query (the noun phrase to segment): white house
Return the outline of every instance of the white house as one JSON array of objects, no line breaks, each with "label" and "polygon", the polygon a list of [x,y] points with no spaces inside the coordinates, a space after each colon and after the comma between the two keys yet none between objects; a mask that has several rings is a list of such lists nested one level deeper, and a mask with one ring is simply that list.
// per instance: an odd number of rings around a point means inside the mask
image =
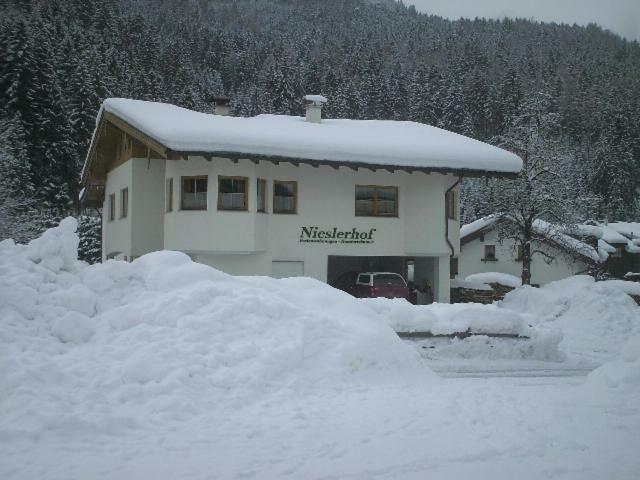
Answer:
[{"label": "white house", "polygon": [[[598,237],[593,235],[582,235],[579,239],[553,225],[538,220],[533,225],[539,240],[534,240],[530,251],[541,251],[545,254],[533,254],[531,261],[531,283],[541,285],[577,274],[587,273],[590,266],[606,260],[607,254],[597,247]],[[521,253],[512,239],[499,239],[497,223],[509,221],[508,218],[501,218],[492,215],[462,226],[460,230],[460,250],[457,275],[461,280],[473,274],[495,272],[510,274],[520,278],[522,271]],[[592,237],[590,240],[584,237]]]},{"label": "white house", "polygon": [[[305,275],[329,282],[345,271],[382,270],[413,275],[416,282],[431,280],[437,301],[449,301],[450,257],[459,251],[457,186],[462,176],[514,176],[521,168],[521,159],[510,152],[446,131],[414,122],[321,119],[322,96],[306,96],[307,117],[268,115],[245,118],[199,113],[167,104],[124,99],[108,99],[103,103],[82,174],[84,188],[81,196],[84,206],[103,209],[103,258],[131,259],[155,250],[168,249],[187,252],[193,259],[232,274],[286,276]],[[219,102],[215,110],[226,114],[225,102]]]}]

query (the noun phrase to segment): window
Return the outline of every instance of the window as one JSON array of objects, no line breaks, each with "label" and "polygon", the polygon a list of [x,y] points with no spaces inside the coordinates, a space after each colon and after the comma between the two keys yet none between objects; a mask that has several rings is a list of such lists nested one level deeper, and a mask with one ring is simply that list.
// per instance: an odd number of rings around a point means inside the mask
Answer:
[{"label": "window", "polygon": [[169,178],[166,182],[166,212],[170,212],[173,211],[173,178]]},{"label": "window", "polygon": [[234,177],[218,176],[218,210],[233,210],[244,211],[248,210],[248,187],[248,179],[245,177]]},{"label": "window", "polygon": [[386,287],[390,286],[395,287],[405,287],[406,284],[403,278],[399,275],[390,273],[391,274],[378,274],[374,275],[373,280],[373,287]]},{"label": "window", "polygon": [[452,257],[454,256],[450,257],[450,278],[452,279],[456,277],[458,275],[459,271],[459,264],[458,257]]},{"label": "window", "polygon": [[207,210],[207,188],[208,180],[207,176],[195,176],[193,177],[182,177],[181,206],[181,210]]},{"label": "window", "polygon": [[495,246],[496,245],[485,245],[484,248],[484,256],[483,261],[496,261]]},{"label": "window", "polygon": [[368,285],[370,284],[371,276],[368,274],[360,274],[357,279],[357,283],[360,284]]},{"label": "window", "polygon": [[116,201],[115,197],[115,193],[109,195],[108,216],[108,220],[110,221],[114,221],[115,219],[115,205]]},{"label": "window", "polygon": [[293,181],[274,181],[273,206],[273,213],[293,214],[297,213],[297,182]]},{"label": "window", "polygon": [[389,186],[376,186],[356,185],[355,190],[355,216],[377,216],[396,217],[398,214],[398,191],[397,187]]},{"label": "window", "polygon": [[121,206],[120,217],[125,219],[128,215],[128,188],[125,188],[121,190]]},{"label": "window", "polygon": [[258,178],[257,181],[257,212],[261,212],[266,213],[266,209],[267,201],[266,194],[267,196],[266,189],[267,189],[266,180]]},{"label": "window", "polygon": [[447,219],[457,220],[456,209],[456,196],[453,190],[446,193],[445,202],[446,200],[446,213]]}]

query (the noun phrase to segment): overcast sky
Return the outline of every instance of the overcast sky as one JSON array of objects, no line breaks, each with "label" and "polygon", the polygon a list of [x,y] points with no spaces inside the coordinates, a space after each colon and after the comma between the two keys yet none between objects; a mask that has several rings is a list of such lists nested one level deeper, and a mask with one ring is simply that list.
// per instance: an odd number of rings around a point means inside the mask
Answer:
[{"label": "overcast sky", "polygon": [[465,17],[471,18],[480,17],[494,18],[511,17],[517,17],[530,18],[541,21],[586,25],[592,22],[621,35],[629,40],[640,40],[640,0],[403,0],[406,5],[413,4],[420,11],[454,19]]}]

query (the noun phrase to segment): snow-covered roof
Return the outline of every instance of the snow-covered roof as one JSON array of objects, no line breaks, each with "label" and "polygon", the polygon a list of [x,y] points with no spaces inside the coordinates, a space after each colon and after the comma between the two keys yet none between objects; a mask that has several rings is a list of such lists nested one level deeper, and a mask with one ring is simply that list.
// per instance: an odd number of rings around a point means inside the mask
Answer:
[{"label": "snow-covered roof", "polygon": [[[532,226],[535,232],[539,235],[546,238],[551,242],[574,254],[585,257],[594,262],[600,262],[606,259],[606,252],[604,258],[598,250],[590,245],[567,234],[565,230],[558,226],[539,219],[534,221]],[[492,214],[465,225],[460,228],[460,238],[461,242],[471,235],[484,229],[492,229],[498,220],[508,220],[511,218],[507,215]]]},{"label": "snow-covered roof", "polygon": [[[252,117],[221,116],[197,112],[169,104],[119,98],[105,99],[98,117],[98,124],[103,112],[109,112],[173,152],[180,153],[238,154],[257,155],[297,159],[405,168],[430,169],[438,171],[473,172],[490,172],[498,174],[516,174],[522,167],[522,160],[513,153],[461,135],[420,123],[404,121],[374,120],[323,119],[321,123],[307,122],[304,117],[265,114]],[[86,170],[91,159],[90,153],[84,166]]]},{"label": "snow-covered roof", "polygon": [[498,220],[498,215],[488,215],[490,216],[483,217],[460,227],[460,240],[481,230],[491,226]]},{"label": "snow-covered roof", "polygon": [[[612,245],[624,245],[625,250],[630,253],[640,253],[640,223],[630,222],[616,222],[605,224],[575,224],[567,226],[556,225],[540,220],[535,220],[533,226],[536,233],[547,237],[555,243],[568,250],[579,254],[597,262],[605,261],[611,253],[616,253],[616,248]],[[473,234],[485,228],[492,228],[496,221],[502,218],[508,220],[508,216],[501,216],[494,214],[479,219],[460,227],[460,237],[461,241]],[[590,236],[598,239],[596,248],[573,236]]]}]

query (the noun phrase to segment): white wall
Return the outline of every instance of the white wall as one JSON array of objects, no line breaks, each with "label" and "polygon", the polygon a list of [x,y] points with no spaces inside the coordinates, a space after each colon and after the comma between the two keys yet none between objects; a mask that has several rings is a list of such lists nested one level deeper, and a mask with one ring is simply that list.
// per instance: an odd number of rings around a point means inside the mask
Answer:
[{"label": "white wall", "polygon": [[[484,241],[476,239],[461,246],[461,252],[459,256],[459,278],[463,279],[467,276],[475,273],[496,272],[505,273],[521,277],[522,269],[522,262],[516,261],[517,255],[513,240],[504,240],[502,244],[498,242],[496,229],[485,234]],[[555,257],[551,264],[547,264],[544,257],[538,253],[532,257],[531,270],[531,283],[543,285],[547,283],[574,275],[586,271],[587,265],[583,262],[571,259],[557,249],[545,244],[534,244],[533,249],[540,249]],[[495,245],[497,261],[484,261],[484,245]]]},{"label": "white wall", "polygon": [[[134,256],[159,248],[159,239],[163,238],[163,248],[185,251],[198,260],[232,274],[248,274],[271,275],[272,261],[303,261],[305,274],[326,281],[329,255],[368,256],[425,256],[434,258],[434,272],[444,277],[437,283],[441,301],[448,301],[448,275],[450,250],[445,240],[445,190],[456,181],[451,175],[361,170],[356,171],[342,167],[338,170],[325,166],[316,168],[302,164],[298,166],[285,162],[276,165],[269,162],[254,163],[246,159],[235,163],[227,159],[215,158],[210,161],[196,157],[188,160],[165,161],[151,160],[151,170],[146,170],[147,164],[134,162],[136,177],[140,174],[146,179],[130,190],[130,197],[145,195],[144,200],[135,197],[136,212],[145,212],[145,226],[134,232]],[[398,186],[399,216],[394,218],[355,216],[355,184]],[[225,176],[244,176],[249,178],[249,211],[217,211],[218,175]],[[369,231],[376,228],[371,244],[325,243],[300,243],[301,228],[315,226],[325,229]],[[180,211],[181,176],[208,175],[208,203],[206,211]],[[273,180],[298,181],[298,214],[273,214]],[[267,214],[257,212],[256,178],[267,179]],[[173,177],[173,212],[165,212],[165,180]],[[457,221],[449,221],[451,242],[457,247],[459,226]],[[117,169],[109,174],[108,186],[117,182]],[[159,214],[164,217],[164,222],[157,220]]]},{"label": "white wall", "polygon": [[129,192],[130,202],[130,212],[132,228],[132,245],[131,254],[137,257],[144,254],[164,248],[164,196],[165,160],[131,159],[133,171],[132,184]]},{"label": "white wall", "polygon": [[[116,253],[120,253],[127,256],[131,255],[132,238],[131,231],[131,201],[132,191],[131,187],[133,171],[133,162],[126,162],[108,173],[105,189],[105,197],[102,210],[103,232],[103,237],[102,260],[104,261],[108,256],[112,256]],[[121,198],[120,193],[122,188],[129,188],[129,214],[126,219],[120,217],[121,207]],[[116,208],[114,221],[109,221],[109,198],[111,194],[115,194]]]}]

